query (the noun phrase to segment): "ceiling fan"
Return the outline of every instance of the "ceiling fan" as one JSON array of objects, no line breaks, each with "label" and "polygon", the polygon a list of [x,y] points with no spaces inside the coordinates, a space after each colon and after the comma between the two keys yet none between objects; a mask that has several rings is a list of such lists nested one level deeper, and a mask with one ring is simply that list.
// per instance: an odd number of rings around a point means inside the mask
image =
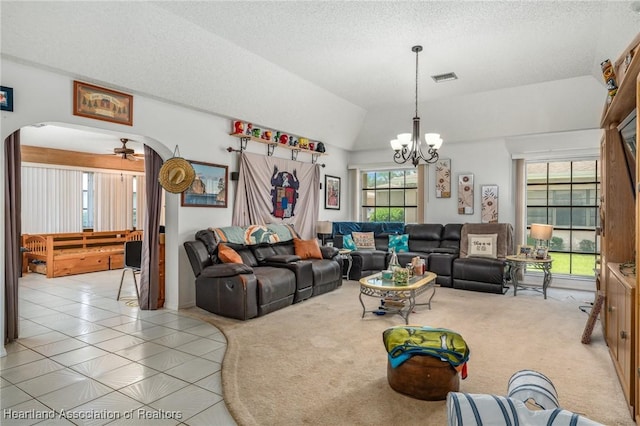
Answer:
[{"label": "ceiling fan", "polygon": [[134,150],[126,146],[126,144],[130,140],[126,138],[119,138],[122,143],[122,147],[117,147],[113,150],[115,155],[118,155],[125,159],[136,161],[142,158],[144,154],[136,154]]}]

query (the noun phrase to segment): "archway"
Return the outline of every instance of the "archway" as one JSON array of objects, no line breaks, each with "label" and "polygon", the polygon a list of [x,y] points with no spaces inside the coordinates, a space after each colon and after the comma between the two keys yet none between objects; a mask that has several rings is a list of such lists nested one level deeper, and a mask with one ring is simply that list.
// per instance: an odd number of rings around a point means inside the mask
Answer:
[{"label": "archway", "polygon": [[[49,126],[56,128],[71,130],[81,132],[86,139],[86,134],[93,134],[98,135],[97,139],[101,141],[101,147],[90,146],[99,149],[101,153],[108,152],[120,143],[120,138],[125,137],[129,139],[134,140],[141,146],[147,145],[157,153],[164,159],[170,156],[171,152],[165,145],[155,139],[144,136],[132,134],[124,132],[115,132],[103,129],[83,126],[74,125],[66,123],[51,122],[51,123],[41,123],[31,126],[24,126],[20,130],[31,128],[41,128]],[[0,324],[2,332],[2,340],[4,341],[6,332],[5,323],[5,316],[10,313],[6,308],[7,296],[14,296],[5,294],[5,287],[0,292],[0,304],[2,307],[2,314],[0,317]],[[177,208],[172,208],[170,214],[166,216],[165,223],[169,229],[177,228]],[[167,236],[167,244],[175,241],[176,237],[175,233]],[[50,146],[58,149],[64,147],[52,140]],[[8,269],[6,252],[3,272],[6,273]],[[32,142],[23,140],[19,145],[25,145]],[[4,342],[1,348],[0,356],[4,355]],[[71,143],[66,147],[73,147],[75,143]],[[21,192],[15,195],[19,198],[22,196]],[[5,221],[10,220],[12,217],[6,217]],[[5,139],[5,147],[9,139],[9,138]],[[172,200],[167,200],[167,204],[171,204]],[[14,131],[11,135],[15,135],[18,131]],[[15,295],[17,300],[17,286]],[[168,269],[172,268],[168,264]],[[166,271],[172,275],[171,271]],[[65,142],[74,142],[68,140]],[[3,166],[2,164],[4,174],[4,163]]]}]

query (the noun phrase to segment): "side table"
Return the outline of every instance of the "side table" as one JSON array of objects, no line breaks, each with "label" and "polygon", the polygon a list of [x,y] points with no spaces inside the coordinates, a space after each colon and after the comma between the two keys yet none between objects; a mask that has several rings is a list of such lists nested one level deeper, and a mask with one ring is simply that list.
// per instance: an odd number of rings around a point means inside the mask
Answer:
[{"label": "side table", "polygon": [[347,262],[347,267],[346,274],[343,275],[343,279],[344,279],[348,280],[353,260],[352,261],[351,251],[353,250],[347,249],[339,249],[339,255],[343,260],[343,262]]},{"label": "side table", "polygon": [[515,256],[507,256],[506,260],[510,268],[510,277],[512,281],[514,289],[514,296],[517,296],[517,289],[541,291],[538,287],[525,286],[519,282],[518,276],[520,271],[524,271],[526,267],[530,267],[534,269],[541,270],[544,274],[542,286],[542,291],[545,300],[547,297],[547,291],[552,279],[551,269],[552,265],[552,259],[549,257],[545,259],[538,259],[529,257]]}]

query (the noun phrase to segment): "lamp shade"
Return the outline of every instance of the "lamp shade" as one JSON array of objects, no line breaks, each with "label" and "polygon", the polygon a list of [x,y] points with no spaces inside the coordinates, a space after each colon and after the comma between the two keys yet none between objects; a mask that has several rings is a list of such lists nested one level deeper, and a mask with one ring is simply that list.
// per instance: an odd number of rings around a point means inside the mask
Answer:
[{"label": "lamp shade", "polygon": [[318,234],[332,234],[332,227],[333,225],[331,221],[318,221],[316,226],[316,230]]},{"label": "lamp shade", "polygon": [[531,224],[530,233],[531,238],[538,240],[550,240],[552,236],[553,230],[553,226],[546,224]]},{"label": "lamp shade", "polygon": [[397,139],[394,139],[390,141],[391,146],[394,151],[398,151],[402,149],[402,142]]}]

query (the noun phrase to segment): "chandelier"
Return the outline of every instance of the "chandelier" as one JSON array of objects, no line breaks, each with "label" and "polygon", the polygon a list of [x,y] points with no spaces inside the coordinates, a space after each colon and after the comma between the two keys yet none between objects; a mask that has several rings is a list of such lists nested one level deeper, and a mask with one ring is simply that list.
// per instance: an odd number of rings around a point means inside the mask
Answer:
[{"label": "chandelier", "polygon": [[[412,133],[406,133],[398,134],[396,139],[390,141],[391,146],[394,151],[394,161],[399,164],[404,164],[410,160],[414,166],[418,165],[421,159],[426,163],[435,163],[439,156],[437,151],[441,146],[443,141],[438,133],[426,133],[424,141],[420,140],[420,118],[418,115],[418,55],[423,49],[421,45],[412,46],[412,50],[416,55],[416,77],[415,100],[415,114],[413,120],[413,128]],[[427,155],[423,152],[423,148],[427,148]]]}]

